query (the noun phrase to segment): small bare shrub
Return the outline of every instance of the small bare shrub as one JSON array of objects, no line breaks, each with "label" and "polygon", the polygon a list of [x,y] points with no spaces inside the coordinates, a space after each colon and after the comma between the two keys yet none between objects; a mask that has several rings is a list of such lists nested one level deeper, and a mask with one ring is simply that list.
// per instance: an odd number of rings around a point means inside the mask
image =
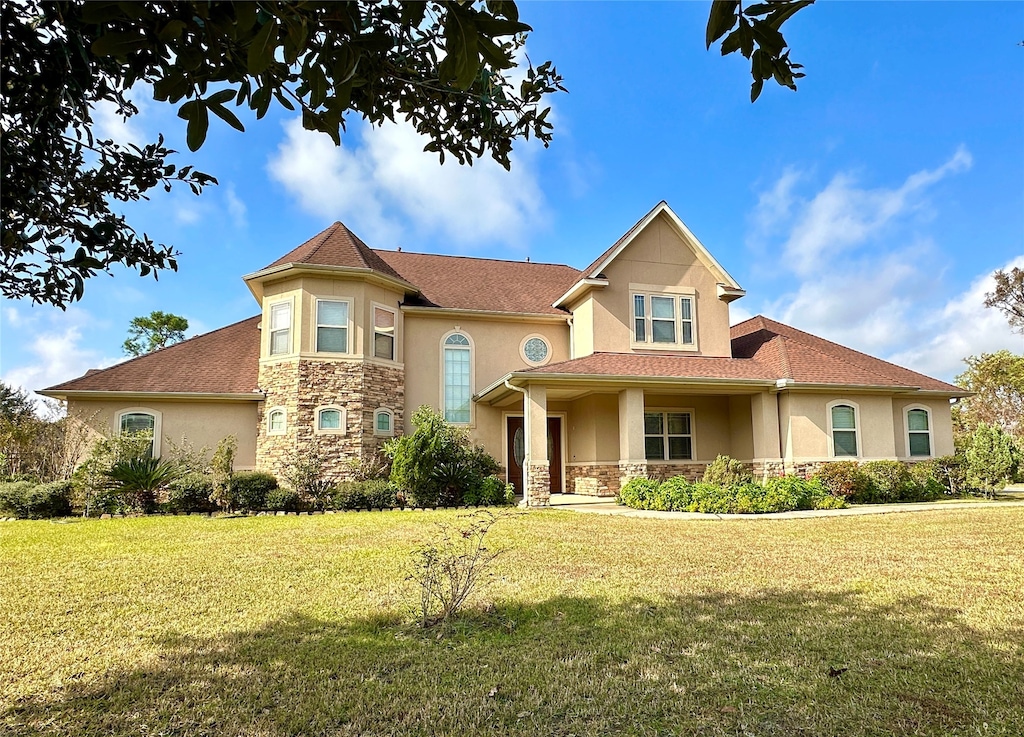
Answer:
[{"label": "small bare shrub", "polygon": [[488,549],[485,536],[503,516],[484,510],[470,515],[460,515],[461,524],[439,524],[439,539],[414,550],[409,578],[418,584],[420,621],[424,628],[448,621],[457,614],[480,583],[491,564],[505,551]]},{"label": "small bare shrub", "polygon": [[230,511],[233,506],[233,488],[232,481],[234,460],[237,450],[237,439],[235,435],[228,435],[220,441],[211,462],[213,489],[211,495],[211,501],[217,504],[223,510]]},{"label": "small bare shrub", "polygon": [[323,510],[329,505],[334,484],[328,476],[328,460],[326,455],[319,447],[307,450],[294,452],[283,473],[283,479],[288,487],[295,491],[301,500],[316,509]]}]

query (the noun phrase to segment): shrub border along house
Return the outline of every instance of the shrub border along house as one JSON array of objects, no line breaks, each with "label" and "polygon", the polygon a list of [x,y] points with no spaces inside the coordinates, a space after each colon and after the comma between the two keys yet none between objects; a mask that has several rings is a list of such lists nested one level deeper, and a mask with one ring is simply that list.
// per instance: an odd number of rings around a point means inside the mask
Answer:
[{"label": "shrub border along house", "polygon": [[910,465],[898,461],[884,460],[866,462],[842,461],[825,464],[810,478],[788,475],[769,478],[760,483],[752,481],[749,471],[736,461],[726,456],[719,456],[708,468],[701,481],[694,483],[679,475],[663,481],[638,477],[625,485],[616,499],[617,503],[635,509],[723,514],[754,514],[816,509],[833,509],[846,507],[848,503],[871,504],[932,501],[947,496],[959,496],[962,486],[958,476],[959,465],[953,457],[935,459]]}]

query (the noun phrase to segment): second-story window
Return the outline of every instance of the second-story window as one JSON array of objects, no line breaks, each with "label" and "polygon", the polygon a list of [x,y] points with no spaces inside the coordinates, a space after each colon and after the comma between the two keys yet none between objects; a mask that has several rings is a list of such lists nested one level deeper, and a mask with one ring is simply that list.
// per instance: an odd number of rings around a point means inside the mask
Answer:
[{"label": "second-story window", "polygon": [[445,339],[443,349],[444,370],[443,383],[444,416],[446,421],[459,424],[468,424],[471,420],[471,347],[469,339],[461,333],[453,333]]},{"label": "second-story window", "polygon": [[396,315],[393,311],[379,307],[373,307],[374,325],[374,357],[390,360],[396,360],[395,347]]},{"label": "second-story window", "polygon": [[270,306],[270,355],[276,355],[291,353],[291,302],[283,302]]},{"label": "second-story window", "polygon": [[655,346],[679,346],[696,347],[694,327],[694,298],[690,296],[681,296],[662,294],[633,294],[633,343]]},{"label": "second-story window", "polygon": [[344,301],[324,300],[316,300],[316,352],[348,353],[348,348],[349,303]]}]

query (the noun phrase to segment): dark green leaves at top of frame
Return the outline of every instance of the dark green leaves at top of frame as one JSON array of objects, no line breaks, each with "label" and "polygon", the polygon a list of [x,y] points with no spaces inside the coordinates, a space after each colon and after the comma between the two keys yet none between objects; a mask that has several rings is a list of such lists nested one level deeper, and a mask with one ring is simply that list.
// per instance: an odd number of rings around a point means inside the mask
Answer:
[{"label": "dark green leaves at top of frame", "polygon": [[762,92],[764,80],[773,79],[782,86],[796,90],[795,80],[806,75],[798,71],[803,66],[790,61],[786,42],[780,30],[783,23],[804,7],[813,4],[814,0],[770,0],[743,8],[737,0],[715,0],[712,5],[707,28],[706,40],[708,48],[716,41],[724,36],[721,48],[722,55],[738,52],[751,61],[751,74],[754,80],[751,87],[751,102],[755,101]]},{"label": "dark green leaves at top of frame", "polygon": [[274,18],[270,18],[262,27],[248,48],[247,63],[249,74],[258,75],[265,71],[273,62],[277,46],[278,28],[278,21]]}]

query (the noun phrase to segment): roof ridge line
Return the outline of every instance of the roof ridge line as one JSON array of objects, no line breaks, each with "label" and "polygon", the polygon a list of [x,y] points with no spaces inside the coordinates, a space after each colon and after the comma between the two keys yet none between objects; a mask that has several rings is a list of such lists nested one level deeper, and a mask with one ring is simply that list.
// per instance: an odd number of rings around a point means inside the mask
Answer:
[{"label": "roof ridge line", "polygon": [[[780,356],[785,376],[779,378],[784,378],[793,380],[793,372],[788,350],[786,337],[775,332],[773,339],[778,338],[780,342]],[[766,325],[762,329],[769,332]]]},{"label": "roof ridge line", "polygon": [[527,265],[554,266],[568,268],[581,273],[581,270],[568,264],[549,262],[526,261],[459,254],[444,254],[415,251],[397,250],[368,247],[373,252],[378,253],[431,256],[441,258],[452,258]]},{"label": "roof ridge line", "polygon": [[341,221],[335,221],[333,224],[323,231],[323,236],[321,239],[305,257],[301,262],[305,263],[309,263],[310,259],[316,254],[336,231],[340,227],[347,229]]}]

